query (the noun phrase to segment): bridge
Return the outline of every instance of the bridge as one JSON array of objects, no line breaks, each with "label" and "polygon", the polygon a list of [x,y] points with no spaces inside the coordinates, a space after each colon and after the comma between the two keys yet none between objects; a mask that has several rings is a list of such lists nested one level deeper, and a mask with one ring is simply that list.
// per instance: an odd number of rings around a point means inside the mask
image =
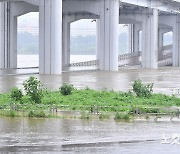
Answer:
[{"label": "bridge", "polygon": [[[62,68],[67,66],[90,65],[97,65],[99,70],[110,71],[118,71],[118,66],[139,64],[143,68],[151,68],[155,69],[161,66],[170,65],[180,67],[180,1],[176,0],[0,0],[0,69],[10,69],[17,68],[17,17],[30,12],[39,12],[40,21],[39,24],[40,41],[39,56],[39,70],[40,74],[62,74]],[[97,60],[73,64],[70,64],[70,24],[81,19],[92,19],[96,21],[97,27]],[[129,54],[118,54],[118,24],[129,24]],[[163,35],[168,32],[173,32],[173,44],[169,46],[163,46]],[[141,44],[139,37],[142,31],[142,39]],[[140,43],[141,45],[141,52],[140,49]]]}]

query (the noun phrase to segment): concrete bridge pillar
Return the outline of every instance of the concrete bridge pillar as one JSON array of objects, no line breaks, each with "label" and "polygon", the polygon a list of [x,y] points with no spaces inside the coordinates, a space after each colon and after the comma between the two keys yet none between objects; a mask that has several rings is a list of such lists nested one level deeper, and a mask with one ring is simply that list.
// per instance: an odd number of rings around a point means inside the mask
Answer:
[{"label": "concrete bridge pillar", "polygon": [[96,21],[96,59],[99,60],[100,59],[101,45],[100,47],[101,42],[100,37],[101,39],[100,35],[101,29],[100,25],[101,27],[100,21],[98,18]]},{"label": "concrete bridge pillar", "polygon": [[134,25],[133,24],[129,24],[128,27],[128,53],[130,53],[134,52]]},{"label": "concrete bridge pillar", "polygon": [[159,41],[158,40],[159,45],[158,43],[159,48],[162,48],[163,46],[163,37],[164,33],[163,29],[159,29],[158,39]]},{"label": "concrete bridge pillar", "polygon": [[99,57],[100,61],[100,70],[113,71],[118,71],[118,34],[119,16],[119,0],[114,0],[108,1],[110,0],[103,0],[105,1],[101,1],[101,6],[100,21],[100,43],[99,47],[100,51]]},{"label": "concrete bridge pillar", "polygon": [[69,15],[64,15],[63,18],[63,34],[62,39],[63,37],[63,42],[62,47],[63,45],[62,54],[62,63],[63,67],[66,67],[70,65],[70,22],[68,21]]},{"label": "concrete bridge pillar", "polygon": [[173,29],[173,66],[180,66],[180,16],[178,15],[177,14],[174,18]]},{"label": "concrete bridge pillar", "polygon": [[145,68],[157,68],[158,54],[158,9],[154,8],[156,9],[153,9],[153,14],[144,15],[143,19],[142,28],[142,67]]},{"label": "concrete bridge pillar", "polygon": [[142,29],[141,25],[139,24],[134,24],[134,52],[139,52],[140,51],[139,46],[140,42],[139,37],[139,33]]},{"label": "concrete bridge pillar", "polygon": [[17,66],[17,17],[14,13],[13,8],[14,7],[12,2],[2,2],[4,3],[0,3],[1,10],[0,13],[1,20],[0,27],[1,39],[0,54],[1,60],[0,64],[0,68],[16,68]]},{"label": "concrete bridge pillar", "polygon": [[61,74],[62,72],[62,0],[40,0],[39,12],[40,14],[40,53],[39,58],[40,56],[40,69],[39,67],[40,74]]}]

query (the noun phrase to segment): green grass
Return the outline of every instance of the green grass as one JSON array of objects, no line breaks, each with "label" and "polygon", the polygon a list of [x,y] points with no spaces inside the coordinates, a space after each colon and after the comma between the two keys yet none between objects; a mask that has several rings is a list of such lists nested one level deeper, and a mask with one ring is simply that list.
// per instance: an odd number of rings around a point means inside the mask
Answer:
[{"label": "green grass", "polygon": [[130,115],[126,113],[118,113],[118,111],[115,115],[114,119],[117,120],[123,120],[127,121],[130,120]]},{"label": "green grass", "polygon": [[20,115],[16,112],[11,110],[7,110],[3,111],[4,110],[0,111],[0,116],[7,117],[19,117]]},{"label": "green grass", "polygon": [[[110,91],[105,90],[101,91],[92,90],[92,89],[87,88],[82,90],[73,89],[72,94],[64,96],[58,91],[49,91],[44,93],[42,100],[40,104],[36,104],[27,96],[23,96],[21,103],[16,102],[12,102],[11,97],[10,99],[10,94],[6,93],[4,94],[0,94],[0,109],[5,109],[10,110],[11,106],[10,104],[14,103],[18,106],[18,110],[23,111],[30,113],[30,111],[41,111],[41,113],[35,113],[28,117],[48,117],[44,113],[45,111],[50,110],[51,107],[56,107],[61,110],[76,110],[92,112],[107,113],[109,112],[120,113],[124,112],[129,113],[133,113],[137,109],[141,110],[141,113],[170,113],[170,111],[164,110],[161,108],[168,108],[172,106],[180,107],[180,99],[175,97],[161,94],[154,94],[148,98],[135,96],[133,93],[129,93]],[[101,119],[107,118],[103,113],[99,118]],[[82,118],[88,119],[88,115],[82,115]]]}]

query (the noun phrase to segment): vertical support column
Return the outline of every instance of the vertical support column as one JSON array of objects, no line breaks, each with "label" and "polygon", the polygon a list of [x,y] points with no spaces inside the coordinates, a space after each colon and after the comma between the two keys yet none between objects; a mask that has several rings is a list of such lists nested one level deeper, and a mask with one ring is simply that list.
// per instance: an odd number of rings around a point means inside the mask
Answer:
[{"label": "vertical support column", "polygon": [[142,28],[142,62],[142,67],[145,68],[156,68],[158,67],[157,62],[158,58],[157,53],[158,55],[158,11],[157,9],[153,9],[153,15],[144,15],[143,19]]},{"label": "vertical support column", "polygon": [[158,36],[159,42],[158,40],[159,43],[158,45],[160,49],[161,48],[163,47],[163,37],[164,33],[163,29],[159,29],[159,38]]},{"label": "vertical support column", "polygon": [[9,65],[10,68],[17,68],[17,17],[11,14],[10,19],[10,49],[9,54],[10,58]]},{"label": "vertical support column", "polygon": [[4,35],[4,20],[5,22],[4,17],[4,11],[5,7],[4,9],[4,3],[2,2],[0,2],[0,68],[4,68],[5,67],[4,64],[5,59],[4,56],[5,56],[4,49],[4,38],[5,40]]},{"label": "vertical support column", "polygon": [[40,74],[61,74],[62,72],[62,0],[41,0],[39,9],[40,15],[40,60],[39,58],[40,64]]},{"label": "vertical support column", "polygon": [[160,58],[163,57],[163,34],[164,34],[163,30],[159,28],[158,35],[158,51],[159,49],[158,54],[158,59],[162,59]]},{"label": "vertical support column", "polygon": [[100,52],[99,56],[100,60],[100,70],[113,71],[118,71],[118,33],[119,15],[119,0],[114,0],[108,1],[110,0],[103,0],[105,1],[101,1],[101,5],[100,24]]},{"label": "vertical support column", "polygon": [[134,38],[133,40],[134,36],[134,25],[133,24],[129,24],[128,27],[128,53],[130,53],[134,52]]},{"label": "vertical support column", "polygon": [[173,31],[173,66],[180,66],[180,16],[178,15],[177,14],[174,18]]},{"label": "vertical support column", "polygon": [[96,50],[96,59],[99,60],[100,59],[101,45],[100,47],[101,39],[100,41],[101,36],[100,38],[101,33],[100,35],[101,29],[100,25],[101,27],[100,21],[98,18],[96,21],[96,45],[97,43]]},{"label": "vertical support column", "polygon": [[1,2],[0,6],[1,8],[1,25],[0,23],[1,31],[1,42],[0,53],[1,57],[0,68],[16,68],[17,66],[17,16],[15,16],[12,8],[13,6],[13,2]]},{"label": "vertical support column", "polygon": [[0,64],[0,68],[4,69],[5,68],[9,68],[10,59],[9,53],[10,49],[9,43],[10,39],[9,41],[10,35],[9,36],[10,27],[9,29],[10,23],[10,3],[8,2],[1,2],[1,41],[0,56],[1,56],[0,59],[1,60]]},{"label": "vertical support column", "polygon": [[62,35],[63,39],[63,46],[62,57],[62,61],[64,67],[65,65],[65,67],[70,65],[70,23],[67,19],[67,15],[64,15],[63,18],[63,37]]},{"label": "vertical support column", "polygon": [[141,29],[141,26],[138,24],[134,24],[134,52],[139,52],[140,51],[139,46],[140,42],[139,37],[139,33]]}]

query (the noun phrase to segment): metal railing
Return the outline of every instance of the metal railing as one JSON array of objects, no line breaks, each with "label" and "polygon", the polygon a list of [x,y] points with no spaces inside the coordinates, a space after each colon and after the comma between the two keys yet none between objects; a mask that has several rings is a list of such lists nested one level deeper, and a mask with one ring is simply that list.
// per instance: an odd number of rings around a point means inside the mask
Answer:
[{"label": "metal railing", "polygon": [[134,53],[130,53],[119,55],[118,57],[118,61],[119,61],[131,58],[140,56],[141,54],[141,52],[132,52]]},{"label": "metal railing", "polygon": [[158,62],[158,66],[160,67],[163,66],[167,66],[172,65],[172,58],[168,58],[170,59],[163,60]]},{"label": "metal railing", "polygon": [[[159,59],[158,65],[161,66],[171,65],[172,63],[172,45],[166,45],[168,46],[164,46],[160,48],[159,47],[158,61]],[[90,60],[92,61],[79,62],[75,63],[71,63],[70,66],[71,67],[76,67],[93,66],[98,66],[99,64],[99,60]],[[119,62],[122,61],[127,60],[133,58],[137,58],[141,56],[141,52],[139,51],[140,52],[136,52],[124,54],[118,56],[118,60]],[[140,64],[140,60],[139,63],[137,64]]]},{"label": "metal railing", "polygon": [[71,62],[70,67],[77,67],[90,66],[98,66],[99,64],[99,60],[94,60],[90,61],[82,62],[72,63]]}]

